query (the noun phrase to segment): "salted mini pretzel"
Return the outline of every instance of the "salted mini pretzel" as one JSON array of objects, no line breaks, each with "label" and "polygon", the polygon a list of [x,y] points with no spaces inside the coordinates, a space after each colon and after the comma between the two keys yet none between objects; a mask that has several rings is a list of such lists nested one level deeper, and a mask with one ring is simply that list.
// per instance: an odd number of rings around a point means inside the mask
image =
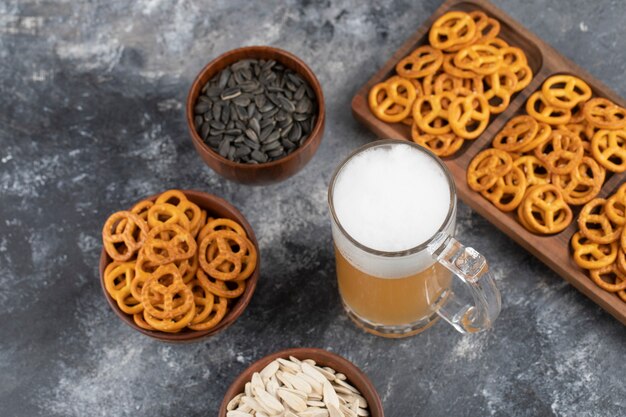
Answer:
[{"label": "salted mini pretzel", "polygon": [[528,86],[532,80],[533,76],[532,70],[529,65],[524,65],[518,69],[513,71],[517,79],[517,82],[513,92],[518,92],[522,90]]},{"label": "salted mini pretzel", "polygon": [[413,106],[413,118],[419,129],[425,133],[436,135],[441,135],[451,131],[451,127],[448,121],[448,111],[443,106],[442,99],[446,96],[442,95],[433,95],[418,97]]},{"label": "salted mini pretzel", "polygon": [[513,166],[521,169],[526,178],[527,186],[546,184],[550,183],[550,174],[548,169],[545,164],[533,155],[523,155],[513,161]]},{"label": "salted mini pretzel", "polygon": [[[230,299],[237,298],[244,293],[246,286],[246,281],[223,281],[212,277],[206,274],[202,270],[198,270],[197,275],[197,280],[213,294],[217,296]],[[228,285],[230,285],[235,288],[229,288]]]},{"label": "salted mini pretzel", "polygon": [[[398,77],[376,85],[370,90],[369,97],[369,103],[370,109],[374,115],[383,121],[393,123],[400,122],[410,114],[412,105],[416,97],[416,91],[414,86],[409,80]],[[383,92],[385,98],[379,102],[379,92]]]},{"label": "salted mini pretzel", "polygon": [[452,11],[443,15],[435,21],[431,27],[429,34],[429,43],[435,48],[445,50],[450,50],[469,43],[474,40],[477,30],[475,22],[469,14],[458,11]]},{"label": "salted mini pretzel", "polygon": [[[220,230],[211,233],[204,238],[200,244],[199,253],[199,260],[202,270],[211,276],[221,280],[228,281],[240,279],[245,256],[250,256],[254,258],[252,263],[256,265],[256,252],[253,245],[246,237],[230,231],[224,230]],[[217,253],[214,257],[209,254],[210,245],[214,243],[217,245]],[[230,267],[228,271],[222,271],[218,268],[226,262]]]},{"label": "salted mini pretzel", "polygon": [[503,67],[514,72],[515,72],[527,66],[528,64],[527,59],[525,53],[521,49],[517,47],[508,46],[500,49],[503,59]]},{"label": "salted mini pretzel", "polygon": [[550,77],[543,82],[541,91],[547,102],[553,107],[567,109],[573,109],[577,105],[586,101],[591,97],[592,93],[591,89],[584,81],[577,77],[566,75],[556,75]]},{"label": "salted mini pretzel", "polygon": [[605,179],[605,172],[597,163],[593,158],[584,156],[578,166],[566,174],[551,174],[552,183],[560,189],[566,202],[573,205],[580,205],[585,204],[593,199],[600,191]]},{"label": "salted mini pretzel", "polygon": [[520,206],[520,212],[524,219],[531,229],[529,230],[544,234],[552,234],[561,232],[570,224],[573,217],[572,211],[565,201],[559,189],[553,185],[548,184],[536,185],[529,188]]},{"label": "salted mini pretzel", "polygon": [[587,137],[588,130],[588,126],[584,123],[571,123],[571,122],[565,125],[558,126],[558,129],[566,130],[576,135],[581,139],[585,155],[590,156],[591,154],[591,137]]},{"label": "salted mini pretzel", "polygon": [[148,225],[152,228],[166,224],[175,224],[180,226],[186,230],[191,232],[191,223],[185,213],[176,206],[168,203],[157,203],[148,209],[147,219]]},{"label": "salted mini pretzel", "polygon": [[155,328],[151,326],[144,320],[143,313],[137,313],[133,315],[133,320],[137,326],[143,329],[152,331],[156,330]]},{"label": "salted mini pretzel", "polygon": [[490,39],[484,40],[486,39],[479,40],[478,44],[479,43],[485,44],[493,47],[497,49],[502,49],[508,47],[509,45],[507,42],[500,38],[496,37],[497,38]]},{"label": "salted mini pretzel", "polygon": [[587,102],[581,102],[575,105],[571,110],[572,115],[571,116],[569,123],[574,124],[585,124],[587,123],[585,119],[583,111],[584,105]]},{"label": "salted mini pretzel", "polygon": [[132,207],[130,211],[136,214],[142,218],[143,220],[147,222],[147,219],[148,211],[154,204],[155,203],[149,200],[144,200],[137,203]]},{"label": "salted mini pretzel", "polygon": [[482,94],[484,90],[482,78],[477,76],[473,78],[459,78],[444,72],[436,76],[433,84],[431,93],[436,94],[442,94],[446,92],[455,91],[462,88],[466,89],[471,92]]},{"label": "salted mini pretzel", "polygon": [[[248,241],[248,246],[241,257],[241,270],[237,276],[228,280],[235,281],[243,281],[249,278],[255,270],[257,261],[257,254],[256,249],[252,243]],[[206,252],[206,258],[209,263],[213,262],[219,254],[219,251],[216,239],[210,243]],[[226,258],[222,263],[218,264],[215,268],[222,273],[231,273],[233,269],[233,263]],[[217,279],[222,279],[225,277],[223,276]]]},{"label": "salted mini pretzel", "polygon": [[[195,305],[192,291],[185,284],[176,266],[170,264],[159,267],[145,283],[142,293],[142,304],[144,308],[144,318],[147,323],[158,330],[166,332],[178,332],[188,325],[195,316]],[[154,304],[150,295],[152,293],[161,296],[163,300],[161,304]]]},{"label": "salted mini pretzel", "polygon": [[457,67],[454,61],[456,54],[445,54],[443,58],[443,62],[442,67],[444,72],[456,77],[464,79],[473,79],[480,75],[471,70],[464,69]]},{"label": "salted mini pretzel", "polygon": [[578,224],[581,234],[591,241],[602,244],[606,244],[619,240],[622,231],[622,227],[611,222],[605,213],[605,208],[606,200],[602,198],[595,198],[586,204],[581,211],[578,218]]},{"label": "salted mini pretzel", "polygon": [[497,114],[502,113],[509,106],[511,97],[515,90],[518,81],[515,73],[507,69],[501,71],[485,77],[486,85],[484,93],[485,97],[489,103],[490,112]]},{"label": "salted mini pretzel", "polygon": [[212,308],[211,312],[207,318],[203,321],[196,323],[187,325],[190,329],[198,331],[203,331],[211,329],[215,327],[222,321],[226,314],[228,309],[228,299],[221,297],[217,296]]},{"label": "salted mini pretzel", "polygon": [[527,115],[520,115],[509,120],[502,130],[497,134],[492,143],[492,147],[509,152],[517,152],[519,151],[533,141],[537,135],[539,128],[538,122],[533,118]]},{"label": "salted mini pretzel", "polygon": [[489,122],[490,115],[489,106],[484,96],[473,92],[469,97],[459,97],[452,101],[448,110],[448,118],[452,131],[458,136],[464,139],[475,139],[484,132]]},{"label": "salted mini pretzel", "polygon": [[623,195],[617,193],[608,198],[605,204],[605,213],[609,220],[617,225],[622,226],[626,223],[626,200]]},{"label": "salted mini pretzel", "polygon": [[583,114],[586,121],[593,126],[600,129],[610,129],[610,130],[626,128],[626,109],[605,98],[593,98],[586,102],[583,108]]},{"label": "salted mini pretzel", "polygon": [[434,74],[441,67],[443,60],[443,52],[428,45],[424,45],[415,50],[396,65],[396,71],[401,77],[410,78],[420,78],[430,74]]},{"label": "salted mini pretzel", "polygon": [[165,223],[151,229],[142,250],[145,251],[145,258],[153,265],[158,266],[183,260],[188,259],[193,257],[197,249],[197,245],[195,240],[189,231],[178,225],[173,223]]},{"label": "salted mini pretzel", "polygon": [[238,223],[230,219],[223,218],[213,219],[207,222],[205,226],[201,230],[196,239],[200,242],[209,234],[216,231],[221,230],[229,230],[234,232],[242,236],[247,237],[246,233],[242,226]]},{"label": "salted mini pretzel", "polygon": [[478,10],[468,13],[474,21],[476,25],[476,34],[473,39],[472,43],[478,43],[487,44],[491,40],[495,39],[500,32],[500,23],[495,19],[491,18],[483,12]]},{"label": "salted mini pretzel", "polygon": [[571,117],[571,110],[555,107],[549,104],[541,91],[537,91],[528,98],[526,105],[526,112],[537,120],[552,125],[560,125],[567,124]]},{"label": "salted mini pretzel", "polygon": [[577,167],[580,163],[583,157],[584,151],[580,138],[567,130],[552,130],[547,140],[534,149],[534,155],[543,162],[547,166],[551,173],[558,174],[567,174]]},{"label": "salted mini pretzel", "polygon": [[590,270],[590,276],[594,283],[604,290],[613,293],[626,290],[626,274],[618,268],[616,264],[611,264],[601,268]]},{"label": "salted mini pretzel", "polygon": [[206,320],[212,312],[215,301],[215,297],[208,286],[204,283],[195,278],[187,284],[192,293],[196,309],[195,315],[190,324],[197,324]]},{"label": "salted mini pretzel", "polygon": [[130,289],[130,286],[135,274],[135,261],[127,262],[121,262],[115,261],[108,264],[104,272],[104,278],[105,288],[111,297],[117,300],[118,296],[122,294],[122,290],[126,288]]},{"label": "salted mini pretzel", "polygon": [[596,269],[605,267],[611,265],[617,259],[619,246],[617,242],[613,242],[609,244],[599,244],[591,241],[585,237],[580,232],[576,232],[572,237],[571,244],[573,251],[573,258],[576,264],[582,268],[589,269]]},{"label": "salted mini pretzel", "polygon": [[591,152],[595,159],[606,169],[613,172],[622,172],[626,171],[626,130],[611,130],[603,129],[595,133],[591,141]]},{"label": "salted mini pretzel", "polygon": [[[130,260],[142,246],[147,236],[148,230],[148,226],[144,220],[139,216],[129,211],[120,211],[111,215],[106,221],[102,231],[103,244],[106,252],[113,260],[122,262]],[[120,224],[122,224],[121,230],[117,229]]]},{"label": "salted mini pretzel", "polygon": [[188,200],[185,194],[179,190],[168,190],[158,196],[155,203],[160,204],[167,203],[175,206],[188,217],[190,230],[193,236],[195,236],[199,230],[202,219],[202,210],[194,203]]},{"label": "salted mini pretzel", "polygon": [[466,70],[470,70],[480,75],[489,75],[498,71],[502,65],[503,61],[503,57],[500,50],[488,45],[480,44],[475,44],[462,49],[454,56],[453,60],[456,67]]},{"label": "salted mini pretzel", "polygon": [[464,143],[464,139],[459,137],[453,133],[448,133],[441,135],[432,135],[421,132],[414,122],[411,131],[412,140],[416,143],[428,149],[438,156],[443,157],[451,156],[459,150]]},{"label": "salted mini pretzel", "polygon": [[510,172],[497,179],[496,183],[490,188],[481,192],[481,195],[488,200],[501,211],[507,212],[515,210],[521,202],[525,194],[527,184],[525,175],[520,168],[513,166]]},{"label": "salted mini pretzel", "polygon": [[468,185],[472,190],[480,192],[488,189],[495,185],[498,179],[510,172],[513,167],[513,159],[508,153],[498,149],[487,149],[477,154],[470,163],[467,170],[467,181]]}]

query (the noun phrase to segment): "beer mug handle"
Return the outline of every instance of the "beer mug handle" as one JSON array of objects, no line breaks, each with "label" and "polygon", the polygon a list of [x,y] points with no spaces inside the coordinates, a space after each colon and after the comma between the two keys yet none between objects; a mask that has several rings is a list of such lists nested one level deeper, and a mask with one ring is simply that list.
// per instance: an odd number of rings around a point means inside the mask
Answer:
[{"label": "beer mug handle", "polygon": [[434,259],[456,275],[465,286],[469,295],[464,297],[453,291],[451,287],[437,312],[444,319],[462,333],[474,333],[489,329],[501,311],[501,300],[500,293],[495,284],[494,278],[484,257],[473,248],[464,246],[451,236],[442,231],[432,240],[427,249]]}]

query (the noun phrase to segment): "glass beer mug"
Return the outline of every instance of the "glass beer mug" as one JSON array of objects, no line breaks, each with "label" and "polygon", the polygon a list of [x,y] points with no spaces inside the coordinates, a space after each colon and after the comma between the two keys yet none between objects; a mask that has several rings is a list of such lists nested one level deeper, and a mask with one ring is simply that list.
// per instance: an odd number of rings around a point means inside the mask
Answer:
[{"label": "glass beer mug", "polygon": [[501,306],[500,295],[484,257],[473,249],[462,245],[453,238],[456,218],[456,193],[454,183],[445,165],[431,152],[411,142],[391,140],[382,140],[364,146],[354,152],[337,168],[330,182],[328,196],[336,258],[337,279],[342,302],[349,316],[355,323],[369,332],[383,337],[404,337],[422,332],[441,317],[462,333],[471,333],[489,329],[499,314]]}]

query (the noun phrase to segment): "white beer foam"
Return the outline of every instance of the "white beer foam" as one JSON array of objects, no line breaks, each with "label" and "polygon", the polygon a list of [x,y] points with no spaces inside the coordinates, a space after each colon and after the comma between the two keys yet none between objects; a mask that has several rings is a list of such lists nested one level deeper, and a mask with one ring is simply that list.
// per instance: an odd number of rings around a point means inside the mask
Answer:
[{"label": "white beer foam", "polygon": [[[341,225],[352,238],[368,248],[388,252],[396,252],[411,249],[423,243],[433,236],[442,226],[448,213],[450,204],[450,189],[445,173],[439,164],[428,155],[407,144],[398,143],[388,146],[373,147],[355,156],[343,167],[336,180],[333,193],[333,203],[336,215]],[[333,224],[333,234],[337,247],[352,264],[367,273],[381,277],[398,277],[407,276],[421,271],[434,263],[431,257],[424,252],[400,258],[396,257],[391,258],[372,255],[358,248],[342,236],[340,231]],[[453,233],[454,222],[450,223],[447,231]]]}]

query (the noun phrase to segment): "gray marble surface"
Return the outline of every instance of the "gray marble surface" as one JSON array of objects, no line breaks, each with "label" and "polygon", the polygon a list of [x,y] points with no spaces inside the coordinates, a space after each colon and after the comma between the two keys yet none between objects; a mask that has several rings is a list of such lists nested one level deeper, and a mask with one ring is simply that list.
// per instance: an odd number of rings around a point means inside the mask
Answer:
[{"label": "gray marble surface", "polygon": [[[351,95],[438,6],[440,1],[262,1],[93,0],[87,1],[3,0],[0,9],[0,416],[213,416],[230,382],[251,362],[278,349],[295,346],[319,346],[346,356],[369,375],[379,392],[388,416],[626,416],[626,332],[623,326],[462,203],[458,231],[460,239],[488,255],[503,294],[504,309],[493,331],[465,338],[441,322],[418,337],[397,341],[381,339],[360,332],[343,314],[338,298],[325,194],[332,169],[354,148],[375,138],[352,118],[350,108]],[[232,201],[249,219],[259,238],[264,271],[249,310],[229,330],[205,342],[181,346],[162,344],[136,333],[119,321],[105,302],[97,278],[101,226],[108,215],[146,195],[173,187],[203,189]],[[318,75],[327,99],[327,126],[324,141],[312,162],[298,175],[279,185],[253,189],[224,181],[206,167],[193,150],[184,121],[183,103],[193,77],[208,60],[231,48],[254,43],[279,46],[300,55]],[[621,1],[497,0],[502,9],[621,94],[626,96],[626,3]]]}]

